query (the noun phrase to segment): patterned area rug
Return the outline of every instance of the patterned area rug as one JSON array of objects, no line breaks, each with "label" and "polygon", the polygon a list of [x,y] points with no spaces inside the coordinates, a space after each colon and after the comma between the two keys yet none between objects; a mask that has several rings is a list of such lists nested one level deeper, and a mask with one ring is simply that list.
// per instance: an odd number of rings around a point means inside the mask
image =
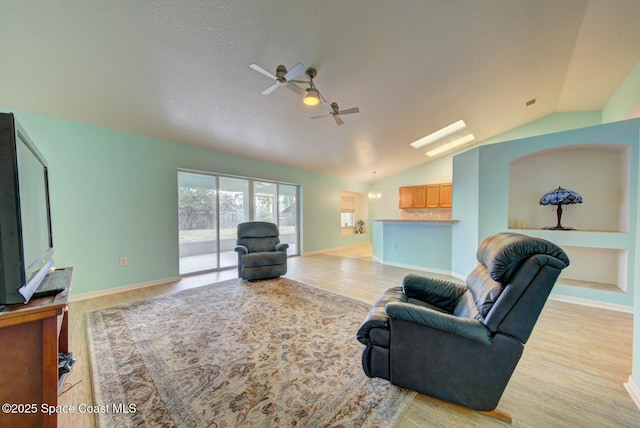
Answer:
[{"label": "patterned area rug", "polygon": [[354,336],[370,305],[283,278],[274,280],[248,282],[235,279],[148,300],[118,306],[87,314],[87,323],[95,406],[106,406],[108,411],[97,413],[97,425],[105,427],[145,426],[208,427],[377,427],[394,426],[415,395],[382,380],[366,378],[360,366],[361,346]]}]

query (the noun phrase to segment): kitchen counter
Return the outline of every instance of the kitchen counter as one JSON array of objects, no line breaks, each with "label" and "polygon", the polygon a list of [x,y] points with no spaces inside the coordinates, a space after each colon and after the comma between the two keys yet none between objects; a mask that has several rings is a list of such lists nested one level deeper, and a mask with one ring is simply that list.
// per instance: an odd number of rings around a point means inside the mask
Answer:
[{"label": "kitchen counter", "polygon": [[451,224],[456,222],[459,220],[451,219],[368,219],[374,222],[397,223],[424,224]]}]

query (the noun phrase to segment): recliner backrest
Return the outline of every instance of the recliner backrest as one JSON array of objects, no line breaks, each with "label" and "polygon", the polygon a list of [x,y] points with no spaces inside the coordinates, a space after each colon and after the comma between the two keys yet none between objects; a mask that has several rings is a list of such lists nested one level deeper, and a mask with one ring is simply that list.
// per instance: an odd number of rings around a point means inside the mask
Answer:
[{"label": "recliner backrest", "polygon": [[254,221],[256,222],[250,222],[240,223],[237,227],[237,245],[244,245],[249,251],[249,253],[274,251],[274,247],[280,243],[279,236],[279,231],[276,224],[268,222]]},{"label": "recliner backrest", "polygon": [[526,342],[553,286],[562,269],[569,265],[569,260],[563,250],[549,241],[513,233],[500,233],[486,238],[479,247],[477,257],[480,263],[467,278],[467,284],[474,298],[483,322],[490,331],[503,333],[513,336],[523,343]]}]

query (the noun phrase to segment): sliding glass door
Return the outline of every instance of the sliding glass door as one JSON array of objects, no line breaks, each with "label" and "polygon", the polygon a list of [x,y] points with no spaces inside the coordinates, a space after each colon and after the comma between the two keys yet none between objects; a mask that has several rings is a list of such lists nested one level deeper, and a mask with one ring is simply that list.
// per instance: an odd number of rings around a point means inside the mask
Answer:
[{"label": "sliding glass door", "polygon": [[188,171],[178,171],[179,250],[179,273],[182,275],[235,267],[237,263],[237,255],[234,250],[235,246],[237,224],[247,221],[266,221],[279,225],[281,242],[289,243],[288,255],[299,255],[298,200],[299,186],[248,178],[227,176]]},{"label": "sliding glass door", "polygon": [[249,182],[245,179],[226,177],[219,177],[219,186],[220,240],[220,268],[232,267],[237,265],[237,254],[234,250],[236,242],[237,232],[237,224],[248,221],[250,204],[249,191]]},{"label": "sliding glass door", "polygon": [[298,186],[280,184],[278,187],[278,221],[281,241],[289,244],[288,254],[299,254],[297,243],[298,241]]},{"label": "sliding glass door", "polygon": [[217,216],[216,191],[217,185],[215,176],[180,172],[178,176],[178,183],[179,261],[179,273],[183,274],[213,269],[218,267]]}]

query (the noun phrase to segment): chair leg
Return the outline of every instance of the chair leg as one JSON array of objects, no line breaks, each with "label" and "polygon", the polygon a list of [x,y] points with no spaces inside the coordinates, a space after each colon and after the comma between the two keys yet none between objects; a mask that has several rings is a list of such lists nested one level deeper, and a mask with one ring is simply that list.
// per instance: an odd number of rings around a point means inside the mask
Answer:
[{"label": "chair leg", "polygon": [[455,410],[465,414],[477,413],[486,416],[496,419],[500,421],[508,424],[512,424],[512,417],[507,413],[497,408],[491,411],[479,411],[468,407],[453,403],[441,400],[433,397],[427,396],[423,394],[419,394],[423,400],[428,401],[432,401],[442,406],[448,407]]},{"label": "chair leg", "polygon": [[495,409],[491,411],[479,411],[478,413],[482,414],[489,417],[505,422],[509,424],[512,424],[512,417],[507,413],[500,410],[496,408],[497,409]]}]

